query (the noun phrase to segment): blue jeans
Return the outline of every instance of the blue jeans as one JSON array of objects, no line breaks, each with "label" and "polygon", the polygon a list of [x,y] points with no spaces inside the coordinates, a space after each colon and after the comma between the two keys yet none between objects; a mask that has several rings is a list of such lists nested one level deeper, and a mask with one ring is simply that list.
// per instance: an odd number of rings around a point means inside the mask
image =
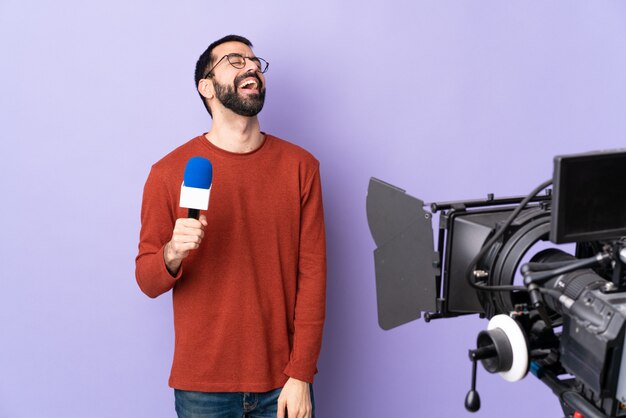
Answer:
[{"label": "blue jeans", "polygon": [[[175,389],[175,407],[179,418],[240,418],[244,417],[255,418],[277,418],[277,401],[282,388],[261,393],[247,392],[195,392]],[[312,416],[315,417],[312,385],[310,385],[313,412]]]}]

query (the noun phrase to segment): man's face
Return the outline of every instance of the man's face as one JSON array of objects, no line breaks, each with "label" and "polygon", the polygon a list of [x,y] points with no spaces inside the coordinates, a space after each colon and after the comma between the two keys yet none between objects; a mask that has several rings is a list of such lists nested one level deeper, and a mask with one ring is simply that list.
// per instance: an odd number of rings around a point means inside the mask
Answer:
[{"label": "man's face", "polygon": [[255,57],[251,49],[243,43],[235,42],[228,42],[215,47],[212,53],[215,58],[214,63],[221,59],[223,60],[213,69],[213,82],[216,98],[227,108],[239,115],[249,117],[257,115],[261,110],[264,104],[265,94],[265,78],[253,61],[246,58],[244,68],[238,69],[229,63],[228,58],[221,58],[226,55],[235,53],[245,57]]}]

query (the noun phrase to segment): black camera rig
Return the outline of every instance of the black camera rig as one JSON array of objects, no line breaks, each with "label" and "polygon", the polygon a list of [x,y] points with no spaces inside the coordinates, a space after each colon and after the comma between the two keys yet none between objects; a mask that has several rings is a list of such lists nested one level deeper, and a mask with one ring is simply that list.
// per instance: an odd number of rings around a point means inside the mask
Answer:
[{"label": "black camera rig", "polygon": [[[568,417],[600,418],[626,416],[626,357],[624,340],[626,333],[626,214],[626,149],[555,157],[553,179],[540,185],[526,197],[494,198],[426,204],[403,190],[374,178],[370,182],[367,199],[368,223],[377,248],[374,252],[379,323],[383,329],[390,329],[421,317],[422,311],[426,321],[472,314],[489,319],[488,329],[479,333],[475,349],[468,350],[473,363],[472,386],[464,403],[469,411],[479,410],[480,402],[476,388],[476,367],[479,360],[485,369],[510,381],[520,380],[530,371],[554,391]],[[558,248],[546,248],[532,255],[533,250],[548,240],[556,244],[575,243],[573,255]],[[434,214],[438,214],[437,246],[435,250],[432,223]]]}]

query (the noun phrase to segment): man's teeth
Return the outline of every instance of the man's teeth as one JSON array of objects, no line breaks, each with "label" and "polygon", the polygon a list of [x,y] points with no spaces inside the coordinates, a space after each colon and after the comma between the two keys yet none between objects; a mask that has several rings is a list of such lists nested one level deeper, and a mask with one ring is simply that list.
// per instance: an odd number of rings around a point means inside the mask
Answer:
[{"label": "man's teeth", "polygon": [[248,80],[239,85],[239,88],[245,88],[251,85],[253,85],[253,87],[256,87],[256,82],[252,80]]}]

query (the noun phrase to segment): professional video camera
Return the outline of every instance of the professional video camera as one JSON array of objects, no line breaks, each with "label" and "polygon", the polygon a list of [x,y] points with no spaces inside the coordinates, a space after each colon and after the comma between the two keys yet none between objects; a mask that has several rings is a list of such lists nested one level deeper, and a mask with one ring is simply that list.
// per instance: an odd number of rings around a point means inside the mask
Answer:
[{"label": "professional video camera", "polygon": [[[395,187],[374,178],[370,180],[367,201],[368,223],[377,248],[374,252],[379,325],[386,330],[419,318],[424,311],[426,321],[475,313],[490,319],[487,329],[478,334],[476,348],[468,351],[473,364],[471,389],[465,401],[466,408],[472,412],[480,409],[480,400],[476,391],[476,365],[479,360],[486,370],[510,381],[521,380],[530,371],[554,391],[567,417],[601,418],[626,416],[626,360],[624,339],[626,334],[626,209],[626,151],[621,150],[555,157],[553,179],[540,185],[526,197],[496,198],[490,194],[486,199],[426,204]],[[548,239],[556,244],[576,243],[573,256],[560,248],[547,248],[531,254]],[[438,247],[434,247],[432,219],[439,212]]]}]

